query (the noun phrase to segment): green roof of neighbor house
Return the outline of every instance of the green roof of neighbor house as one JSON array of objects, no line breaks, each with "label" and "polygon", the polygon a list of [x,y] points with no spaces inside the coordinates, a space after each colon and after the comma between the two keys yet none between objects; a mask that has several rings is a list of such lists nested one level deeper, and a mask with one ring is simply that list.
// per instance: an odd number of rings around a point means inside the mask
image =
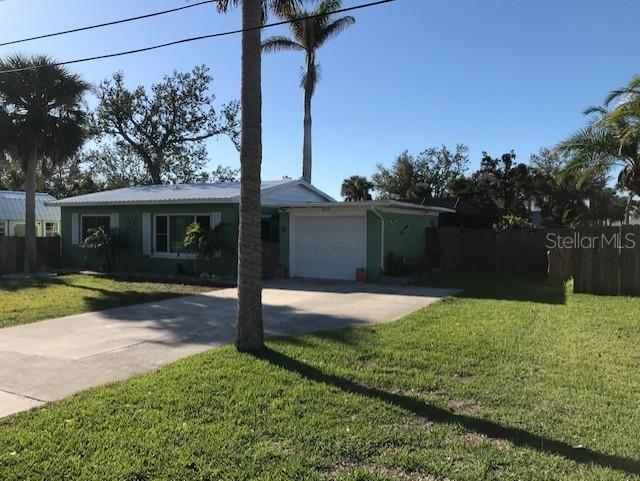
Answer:
[{"label": "green roof of neighbor house", "polygon": [[[232,203],[239,203],[240,197],[240,182],[226,182],[224,183],[214,183],[137,186],[111,190],[78,196],[51,202],[50,205],[65,206],[131,205],[141,205],[153,203],[160,204]],[[302,180],[283,179],[272,181],[263,181],[261,188],[263,202],[273,204],[296,202],[336,202],[332,197]]]}]

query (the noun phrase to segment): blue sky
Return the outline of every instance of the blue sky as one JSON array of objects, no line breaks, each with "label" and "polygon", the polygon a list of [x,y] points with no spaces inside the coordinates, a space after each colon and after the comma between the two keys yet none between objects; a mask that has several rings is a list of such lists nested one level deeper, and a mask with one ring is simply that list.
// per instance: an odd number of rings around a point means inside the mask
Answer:
[{"label": "blue sky", "polygon": [[[640,39],[640,3],[636,0],[446,0],[400,0],[391,4],[356,12],[357,24],[324,47],[318,56],[324,74],[314,99],[314,184],[337,197],[342,179],[354,174],[371,175],[377,163],[390,164],[398,153],[407,150],[416,153],[433,145],[464,143],[470,147],[473,168],[477,167],[483,149],[495,155],[514,149],[522,161],[541,147],[550,146],[584,124],[583,108],[601,102],[607,91],[622,85],[640,71],[636,54]],[[62,60],[139,47],[185,37],[237,28],[240,24],[239,11],[220,16],[210,4],[164,17],[9,47],[0,47],[0,56],[19,51],[48,54]],[[213,89],[221,103],[240,97],[240,36],[196,42],[149,53],[71,66],[94,84],[118,70],[124,71],[128,85],[151,84],[173,69],[187,70],[198,64],[208,64],[215,76]],[[302,90],[298,87],[302,54],[290,53],[266,55],[263,62],[263,110],[264,144],[263,179],[301,176],[302,114]],[[185,5],[184,0],[5,0],[0,2],[0,40],[5,41]],[[238,153],[226,138],[210,141],[211,164],[238,166]],[[264,35],[287,33],[284,28],[265,31]],[[365,1],[345,0],[345,7]]]}]

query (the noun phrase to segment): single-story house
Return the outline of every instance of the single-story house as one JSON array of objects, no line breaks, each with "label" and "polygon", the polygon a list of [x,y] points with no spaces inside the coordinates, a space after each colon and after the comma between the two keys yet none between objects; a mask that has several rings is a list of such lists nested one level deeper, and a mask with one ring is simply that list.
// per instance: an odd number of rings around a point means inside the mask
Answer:
[{"label": "single-story house", "polygon": [[[283,267],[286,276],[354,280],[358,269],[366,269],[369,279],[376,280],[382,271],[386,254],[390,251],[409,259],[423,257],[425,252],[425,227],[437,225],[438,214],[448,209],[390,201],[337,202],[327,194],[302,180],[263,181],[261,189],[263,264],[265,277],[272,277],[276,267]],[[230,247],[221,252],[213,268],[217,275],[235,276],[237,267],[236,247],[238,231],[240,183],[156,185],[126,188],[73,197],[53,202],[62,209],[62,241],[63,265],[72,268],[98,268],[100,260],[92,251],[82,245],[90,230],[101,226],[116,233],[126,246],[118,260],[118,269],[136,272],[153,272],[169,274],[197,274],[210,271],[210,264],[185,249],[183,243],[187,226],[195,221],[208,229],[222,222],[229,228],[224,230],[225,243]]]},{"label": "single-story house", "polygon": [[[5,236],[25,236],[25,215],[26,209],[24,192],[0,190],[0,237]],[[60,207],[50,204],[57,200],[50,195],[45,193],[36,193],[36,232],[38,237],[51,237],[59,234],[61,217]]]}]

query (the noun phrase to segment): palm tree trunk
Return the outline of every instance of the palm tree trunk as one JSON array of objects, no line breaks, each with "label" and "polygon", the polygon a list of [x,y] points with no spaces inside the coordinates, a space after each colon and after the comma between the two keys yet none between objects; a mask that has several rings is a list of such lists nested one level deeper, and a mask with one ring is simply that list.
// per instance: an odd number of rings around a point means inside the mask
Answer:
[{"label": "palm tree trunk", "polygon": [[635,192],[631,192],[627,201],[625,209],[625,224],[628,225],[630,224],[630,219],[631,209],[633,204],[633,200],[635,196]]},{"label": "palm tree trunk", "polygon": [[37,268],[37,254],[36,231],[36,210],[35,206],[36,188],[37,164],[37,148],[34,147],[27,161],[26,169],[25,190],[26,199],[25,202],[25,240],[24,263],[24,272],[29,274],[35,272]]},{"label": "palm tree trunk", "polygon": [[242,5],[242,25],[245,30],[242,36],[242,65],[241,98],[242,119],[241,130],[241,150],[240,154],[241,170],[240,217],[238,247],[238,302],[235,346],[240,352],[248,352],[260,350],[263,346],[262,293],[261,197],[260,199],[262,147],[261,116],[261,36],[259,30],[245,31],[261,25],[262,17],[262,9],[261,0],[243,0]]},{"label": "palm tree trunk", "polygon": [[303,153],[303,178],[306,182],[311,183],[312,177],[312,126],[311,103],[313,91],[313,85],[309,73],[309,59],[307,62],[307,80],[305,84],[304,103],[304,130]]}]

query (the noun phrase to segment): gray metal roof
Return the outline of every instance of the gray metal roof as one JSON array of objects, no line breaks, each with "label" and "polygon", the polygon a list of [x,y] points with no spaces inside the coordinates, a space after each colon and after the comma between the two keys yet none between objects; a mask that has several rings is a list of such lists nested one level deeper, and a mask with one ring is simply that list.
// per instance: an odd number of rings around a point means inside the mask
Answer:
[{"label": "gray metal roof", "polygon": [[[25,193],[16,191],[6,191],[0,190],[0,220],[25,221]],[[60,221],[60,208],[55,206],[49,204],[57,199],[45,193],[36,193],[36,221]]]},{"label": "gray metal roof", "polygon": [[[53,205],[64,206],[86,206],[109,205],[145,204],[156,203],[170,204],[191,203],[238,203],[240,196],[240,182],[232,183],[186,184],[137,186],[106,191],[83,195],[55,201]],[[272,181],[263,181],[261,188],[262,193],[287,185],[301,184],[327,198],[332,199],[314,187],[301,180],[284,179]]]},{"label": "gray metal roof", "polygon": [[388,209],[392,208],[426,212],[451,213],[455,213],[454,209],[447,208],[438,206],[415,204],[392,200],[371,200],[369,201],[341,202],[328,205],[325,203],[307,203],[299,204],[293,203],[280,206],[284,208],[303,208],[307,209],[320,208],[324,209],[329,208],[347,208],[351,209],[355,208],[374,209],[379,208]]}]

